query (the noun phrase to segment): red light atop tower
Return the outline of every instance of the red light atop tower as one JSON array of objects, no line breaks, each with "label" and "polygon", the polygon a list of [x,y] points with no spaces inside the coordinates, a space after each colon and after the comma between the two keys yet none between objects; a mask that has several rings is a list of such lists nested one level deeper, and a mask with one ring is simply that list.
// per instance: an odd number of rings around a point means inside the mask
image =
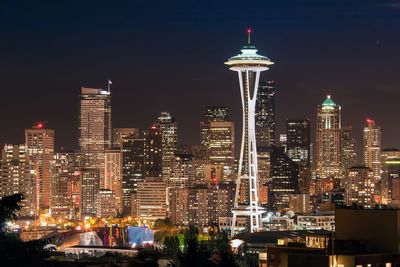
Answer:
[{"label": "red light atop tower", "polygon": [[45,128],[45,123],[40,121],[41,122],[37,122],[33,127],[35,129],[41,129]]}]

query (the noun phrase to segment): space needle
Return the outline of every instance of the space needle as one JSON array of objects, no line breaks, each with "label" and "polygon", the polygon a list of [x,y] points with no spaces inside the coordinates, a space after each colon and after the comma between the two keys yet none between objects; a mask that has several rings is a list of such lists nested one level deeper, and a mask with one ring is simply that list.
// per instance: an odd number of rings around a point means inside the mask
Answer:
[{"label": "space needle", "polygon": [[236,182],[235,200],[234,203],[231,234],[232,238],[241,229],[236,225],[238,217],[246,218],[247,231],[251,232],[256,232],[262,230],[262,224],[261,215],[265,213],[265,209],[259,205],[259,200],[258,195],[259,189],[256,142],[255,127],[255,109],[260,73],[269,69],[268,66],[274,64],[269,58],[258,54],[255,46],[251,44],[251,35],[252,31],[249,27],[247,31],[248,37],[248,43],[241,49],[241,53],[230,58],[225,64],[228,65],[230,70],[237,72],[239,80],[242,104],[242,135],[238,174]]}]

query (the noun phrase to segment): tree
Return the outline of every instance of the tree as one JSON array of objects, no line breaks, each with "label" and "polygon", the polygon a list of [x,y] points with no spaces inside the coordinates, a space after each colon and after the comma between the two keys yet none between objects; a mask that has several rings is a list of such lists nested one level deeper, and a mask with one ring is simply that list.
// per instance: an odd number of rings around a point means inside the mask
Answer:
[{"label": "tree", "polygon": [[15,220],[17,216],[17,212],[21,209],[20,203],[24,198],[22,194],[13,194],[15,195],[6,196],[0,200],[0,242],[1,262],[1,266],[12,266],[16,267],[21,266],[47,266],[48,264],[45,260],[49,255],[49,250],[43,249],[45,242],[43,241],[36,241],[22,242],[15,234],[6,232],[6,224],[8,221]]},{"label": "tree", "polygon": [[17,216],[17,212],[21,209],[21,207],[20,203],[24,198],[22,194],[14,194],[12,195],[6,196],[1,199],[0,200],[0,233],[5,233],[6,228],[6,224],[9,220],[10,221],[16,220]]}]

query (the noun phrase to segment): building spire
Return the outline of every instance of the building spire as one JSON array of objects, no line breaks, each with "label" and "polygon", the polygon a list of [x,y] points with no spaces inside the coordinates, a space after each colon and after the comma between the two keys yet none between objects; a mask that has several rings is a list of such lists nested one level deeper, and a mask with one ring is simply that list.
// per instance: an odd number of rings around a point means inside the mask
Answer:
[{"label": "building spire", "polygon": [[248,45],[252,44],[251,43],[251,36],[252,30],[249,26],[247,29],[248,39]]}]

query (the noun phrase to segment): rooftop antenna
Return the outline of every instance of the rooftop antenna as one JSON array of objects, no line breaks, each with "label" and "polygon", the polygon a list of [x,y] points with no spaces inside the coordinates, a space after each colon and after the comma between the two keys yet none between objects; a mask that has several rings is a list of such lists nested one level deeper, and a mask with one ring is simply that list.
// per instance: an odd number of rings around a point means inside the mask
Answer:
[{"label": "rooftop antenna", "polygon": [[110,92],[110,89],[112,82],[111,80],[108,80],[108,92]]},{"label": "rooftop antenna", "polygon": [[247,29],[248,39],[248,45],[250,45],[251,41],[251,36],[252,30],[249,26]]}]

